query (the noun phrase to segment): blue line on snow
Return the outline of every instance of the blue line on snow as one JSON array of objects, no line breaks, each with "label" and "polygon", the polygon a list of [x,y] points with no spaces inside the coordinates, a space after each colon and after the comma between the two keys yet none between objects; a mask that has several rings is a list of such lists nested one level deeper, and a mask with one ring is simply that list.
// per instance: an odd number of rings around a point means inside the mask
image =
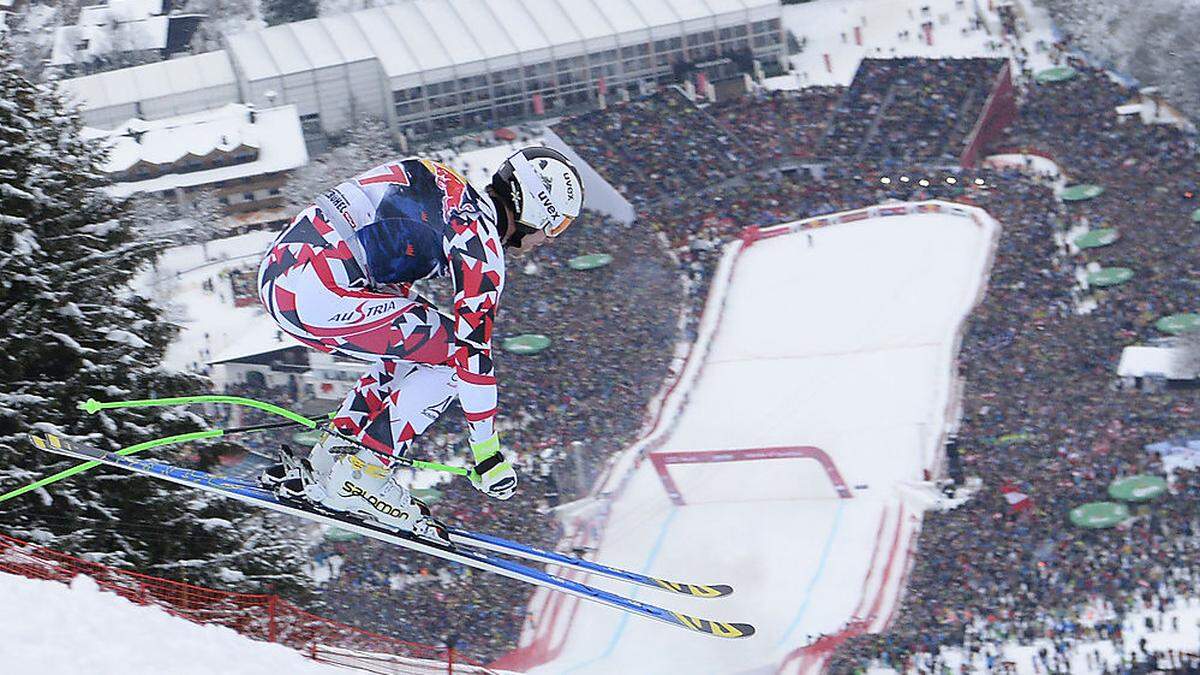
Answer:
[{"label": "blue line on snow", "polygon": [[825,542],[818,566],[806,589],[804,598],[799,607],[797,614],[777,644],[777,646],[784,644],[793,631],[797,628],[805,614],[811,599],[812,593],[823,574],[826,567],[837,532],[839,528],[846,500],[838,499],[838,506],[832,526]]},{"label": "blue line on snow", "polygon": [[[580,670],[609,657],[615,649],[626,628],[630,616],[629,612],[623,612],[618,624],[617,628],[605,650],[597,656],[576,665],[564,672],[564,675]],[[671,511],[660,527],[657,537],[640,571],[643,574],[648,574],[655,560],[659,554],[665,541],[667,533],[678,511],[677,507],[672,507]],[[630,597],[637,600],[640,588],[636,587]]]}]

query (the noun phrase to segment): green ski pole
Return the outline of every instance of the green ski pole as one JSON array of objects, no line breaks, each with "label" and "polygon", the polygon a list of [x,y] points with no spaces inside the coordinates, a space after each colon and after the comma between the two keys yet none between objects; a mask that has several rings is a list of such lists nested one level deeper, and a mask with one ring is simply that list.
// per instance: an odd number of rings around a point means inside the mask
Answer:
[{"label": "green ski pole", "polygon": [[[315,430],[319,423],[298,413],[273,404],[239,396],[213,395],[197,395],[191,396],[166,398],[103,402],[90,398],[85,402],[78,404],[78,408],[90,413],[95,413],[101,410],[134,407],[185,405],[199,403],[222,403],[252,407],[280,416]],[[354,438],[333,429],[326,429],[328,433],[374,453],[391,461],[397,461],[404,465],[420,469],[438,471],[457,475],[466,476],[470,473],[468,469],[439,463],[392,456],[370,447]]]},{"label": "green ski pole", "polygon": [[[166,445],[222,436],[225,432],[221,428],[201,431],[192,432],[156,439],[133,445],[119,450],[116,454],[129,455],[143,450]],[[0,503],[58,481],[99,466],[100,462],[88,461],[8,492],[0,496]]]}]

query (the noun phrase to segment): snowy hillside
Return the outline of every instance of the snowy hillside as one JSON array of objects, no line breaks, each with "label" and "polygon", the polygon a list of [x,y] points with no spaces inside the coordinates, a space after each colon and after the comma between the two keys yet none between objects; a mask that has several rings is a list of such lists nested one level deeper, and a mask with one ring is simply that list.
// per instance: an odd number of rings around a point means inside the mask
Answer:
[{"label": "snowy hillside", "polygon": [[132,283],[137,291],[162,304],[166,310],[166,317],[183,329],[169,347],[163,361],[169,369],[195,369],[256,329],[266,327],[273,334],[273,327],[257,303],[243,307],[235,306],[226,274],[233,270],[245,269],[256,270],[262,255],[278,233],[271,229],[212,241],[207,243],[173,247],[164,251],[153,268],[144,269]]},{"label": "snowy hillside", "polygon": [[[765,239],[727,260],[717,276],[697,348],[694,380],[685,379],[663,408],[669,412],[643,446],[671,453],[812,450],[805,458],[748,459],[731,463],[691,459],[668,470],[688,505],[675,508],[652,461],[633,463],[639,445],[624,455],[630,473],[615,469],[601,494],[617,496],[606,508],[605,536],[598,542],[596,558],[663,578],[705,578],[733,584],[737,591],[718,606],[708,599],[672,599],[672,609],[702,616],[713,615],[754,623],[759,634],[745,642],[699,641],[694,635],[655,625],[637,624],[604,608],[588,606],[552,613],[523,636],[524,645],[546,644],[552,657],[538,675],[630,673],[649,674],[756,672],[811,673],[820,671],[825,657],[816,637],[880,630],[890,618],[924,506],[909,495],[926,470],[932,472],[954,398],[953,365],[960,323],[976,301],[990,264],[994,223],[967,218],[965,210],[933,213],[894,207],[887,213],[861,213],[843,223]],[[783,288],[788,294],[788,313],[775,311]]]},{"label": "snowy hillside", "polygon": [[248,639],[228,628],[198,624],[170,615],[155,606],[139,606],[111,593],[101,592],[91,578],[77,577],[71,585],[0,574],[0,593],[5,611],[0,616],[0,651],[6,673],[37,673],[41,675],[77,675],[81,673],[120,673],[124,675],[208,675],[219,672],[225,675],[283,673],[290,675],[347,674],[347,669],[315,663],[287,647]]}]

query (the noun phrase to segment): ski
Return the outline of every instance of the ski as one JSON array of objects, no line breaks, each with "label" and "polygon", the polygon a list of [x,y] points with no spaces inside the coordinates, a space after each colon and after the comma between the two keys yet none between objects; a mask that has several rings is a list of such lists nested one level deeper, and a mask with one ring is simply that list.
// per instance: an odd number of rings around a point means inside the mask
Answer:
[{"label": "ski", "polygon": [[349,530],[381,541],[591,601],[701,634],[724,638],[746,638],[756,633],[751,624],[714,621],[694,617],[628,598],[496,556],[482,550],[459,546],[447,547],[400,532],[392,531],[335,513],[278,500],[273,492],[241,481],[157,461],[121,455],[66,440],[51,434],[41,436],[30,434],[31,440],[38,449],[87,461],[94,461],[138,474],[209,492],[264,508]]},{"label": "ski", "polygon": [[725,597],[733,593],[733,587],[724,584],[706,585],[669,581],[548,550],[541,549],[496,536],[453,528],[449,528],[449,533],[452,541],[456,544],[476,547],[521,558],[569,567],[663,591],[692,597],[705,598]]},{"label": "ski", "polygon": [[[731,585],[721,584],[707,585],[668,581],[628,570],[609,566],[580,558],[523,544],[502,537],[455,528],[447,528],[451,541],[457,545],[479,548],[528,560],[559,565],[576,569],[658,590],[691,597],[706,598],[724,597],[733,593]],[[225,479],[230,482],[247,487],[257,487],[256,483],[242,479]]]}]

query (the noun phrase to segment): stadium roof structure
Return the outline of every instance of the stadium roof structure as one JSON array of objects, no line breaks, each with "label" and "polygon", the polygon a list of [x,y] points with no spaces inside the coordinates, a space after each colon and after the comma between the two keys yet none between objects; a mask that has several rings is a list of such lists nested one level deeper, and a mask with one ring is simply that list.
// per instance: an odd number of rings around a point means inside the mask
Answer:
[{"label": "stadium roof structure", "polygon": [[489,70],[488,62],[509,61],[512,67],[522,64],[521,54],[550,50],[557,59],[595,50],[598,41],[610,41],[611,46],[680,35],[681,24],[686,30],[713,24],[715,17],[732,14],[754,19],[754,15],[777,16],[778,0],[411,0],[396,4],[235,34],[228,37],[229,51],[249,81],[283,76],[372,57],[378,60],[388,78],[400,78],[452,68],[458,77],[480,74]]},{"label": "stadium roof structure", "polygon": [[380,116],[396,129],[421,133],[456,129],[465,124],[502,125],[528,114],[542,115],[545,102],[560,108],[587,103],[590,88],[601,80],[610,87],[638,86],[670,74],[674,62],[727,48],[750,49],[760,58],[783,58],[779,0],[401,0],[394,4],[227,35],[224,50],[62,81],[58,86],[78,103],[88,126],[111,128],[133,117],[155,119],[200,111],[238,102],[270,107],[283,103],[296,105],[306,131],[340,132],[365,115]]},{"label": "stadium roof structure", "polygon": [[218,51],[105,72],[59,81],[59,87],[69,97],[87,108],[103,108],[190,93],[209,88],[231,88],[236,92],[237,82],[233,68],[225,51]]}]

